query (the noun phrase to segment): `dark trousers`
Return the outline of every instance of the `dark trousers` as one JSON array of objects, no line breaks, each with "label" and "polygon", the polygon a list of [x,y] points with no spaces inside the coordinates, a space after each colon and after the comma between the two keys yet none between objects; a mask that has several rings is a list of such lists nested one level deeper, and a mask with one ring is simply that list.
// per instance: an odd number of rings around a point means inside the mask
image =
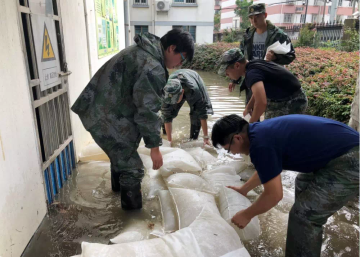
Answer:
[{"label": "dark trousers", "polygon": [[290,212],[289,217],[286,245],[286,257],[319,257],[321,252],[323,225],[327,223],[328,218],[345,205],[349,201],[355,199],[359,192],[359,147],[355,147],[347,153],[329,162],[324,168],[312,173],[302,173],[297,176],[295,183],[295,202]]}]

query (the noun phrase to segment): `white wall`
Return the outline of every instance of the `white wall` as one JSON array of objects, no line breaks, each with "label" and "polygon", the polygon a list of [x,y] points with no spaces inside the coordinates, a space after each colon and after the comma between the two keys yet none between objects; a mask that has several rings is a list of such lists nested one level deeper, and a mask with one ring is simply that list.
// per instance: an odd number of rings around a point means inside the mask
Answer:
[{"label": "white wall", "polygon": [[198,44],[213,43],[213,27],[205,26],[197,26],[196,31],[196,43]]},{"label": "white wall", "polygon": [[[84,12],[84,5],[83,0],[60,0],[61,12],[61,16],[63,27],[63,32],[66,58],[68,65],[68,70],[73,73],[69,76],[69,92],[70,108],[91,78],[89,68],[88,48],[86,34],[86,28]],[[92,139],[90,134],[86,131],[77,115],[70,110],[75,147],[77,155],[81,152],[82,148],[88,144]]]},{"label": "white wall", "polygon": [[46,212],[45,196],[40,165],[40,159],[33,113],[31,103],[27,73],[24,56],[25,51],[22,46],[22,40],[20,32],[20,22],[17,7],[18,1],[0,0],[0,15],[1,19],[0,28],[0,119],[0,243],[0,257],[20,256],[30,239],[42,220]]}]

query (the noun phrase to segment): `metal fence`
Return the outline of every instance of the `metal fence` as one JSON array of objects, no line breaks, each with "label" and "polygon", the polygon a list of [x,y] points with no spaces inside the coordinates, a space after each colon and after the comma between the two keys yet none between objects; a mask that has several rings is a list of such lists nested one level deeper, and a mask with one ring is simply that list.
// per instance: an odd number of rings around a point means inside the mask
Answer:
[{"label": "metal fence", "polygon": [[317,33],[320,41],[322,42],[333,41],[339,41],[341,40],[343,36],[344,24],[340,22],[336,21],[328,23],[315,23],[310,25],[308,24],[301,24],[290,26],[282,27],[283,30],[287,33],[291,40],[298,40],[300,34],[300,30],[305,26],[309,26],[310,29],[316,30]]}]

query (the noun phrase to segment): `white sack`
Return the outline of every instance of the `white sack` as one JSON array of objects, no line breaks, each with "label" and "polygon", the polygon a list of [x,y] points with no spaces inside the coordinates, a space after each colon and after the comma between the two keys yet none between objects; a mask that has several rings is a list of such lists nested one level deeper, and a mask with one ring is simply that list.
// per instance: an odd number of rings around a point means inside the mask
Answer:
[{"label": "white sack", "polygon": [[254,217],[244,229],[241,229],[231,222],[232,217],[238,212],[247,208],[251,205],[251,202],[244,196],[232,189],[227,188],[223,187],[220,192],[219,197],[220,212],[222,216],[236,231],[241,239],[242,240],[249,240],[257,238],[260,234],[260,226],[258,216]]},{"label": "white sack", "polygon": [[177,213],[179,224],[180,229],[187,227],[193,222],[200,213],[206,204],[210,210],[220,216],[220,214],[216,204],[214,196],[206,193],[188,189],[174,188],[168,188],[172,196]]},{"label": "white sack", "polygon": [[175,188],[181,188],[190,189],[207,193],[212,194],[216,194],[209,183],[202,178],[196,175],[188,173],[178,173],[172,175],[165,179],[165,181],[168,187]]},{"label": "white sack", "polygon": [[245,247],[241,247],[243,248],[240,248],[232,252],[226,254],[220,257],[251,257],[249,253],[248,252]]},{"label": "white sack", "polygon": [[198,174],[201,170],[201,168],[191,155],[185,151],[181,149],[177,149],[174,151],[163,155],[163,166],[160,168],[161,174],[164,178],[176,173],[187,173]]},{"label": "white sack", "polygon": [[172,197],[169,191],[167,190],[159,190],[158,193],[161,210],[163,228],[166,233],[177,231],[179,229],[175,205],[174,205]]},{"label": "white sack", "polygon": [[216,162],[217,160],[217,158],[213,156],[208,152],[200,147],[195,147],[197,148],[190,148],[185,150],[197,161],[197,163],[203,168],[204,168],[208,165]]},{"label": "white sack", "polygon": [[232,175],[236,175],[236,171],[234,167],[229,166],[225,165],[224,165],[217,167],[213,169],[204,171],[202,174],[221,174]]}]

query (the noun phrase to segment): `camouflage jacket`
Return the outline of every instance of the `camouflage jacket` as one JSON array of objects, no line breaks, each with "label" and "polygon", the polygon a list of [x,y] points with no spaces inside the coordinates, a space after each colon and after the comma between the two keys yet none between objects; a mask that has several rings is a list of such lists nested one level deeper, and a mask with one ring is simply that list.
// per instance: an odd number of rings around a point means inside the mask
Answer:
[{"label": "camouflage jacket", "polygon": [[100,68],[83,91],[72,107],[73,111],[78,114],[83,124],[87,130],[100,122],[107,124],[116,124],[116,122],[124,118],[134,125],[144,139],[146,147],[151,148],[161,145],[162,141],[160,136],[161,118],[158,112],[161,107],[162,97],[162,91],[168,79],[168,73],[164,61],[164,52],[159,38],[149,33],[145,33],[134,37],[135,45],[128,47],[116,55]]},{"label": "camouflage jacket", "polygon": [[[265,21],[267,22],[267,28],[268,34],[265,43],[265,49],[263,58],[265,58],[267,48],[274,43],[278,41],[281,43],[285,42],[290,43],[292,42],[285,32],[276,26],[269,21]],[[243,39],[240,44],[240,48],[244,55],[247,60],[252,60],[253,56],[252,57],[253,40],[256,29],[252,26],[247,29]],[[282,65],[287,65],[291,63],[295,58],[295,51],[291,43],[291,51],[287,54],[283,55],[276,55],[275,63]]]},{"label": "camouflage jacket", "polygon": [[[197,115],[201,119],[207,119],[209,114],[213,114],[212,105],[204,82],[197,72],[187,69],[180,69],[171,74],[169,78],[172,79],[179,79],[184,90],[184,97],[190,107],[191,111],[191,115]],[[174,118],[173,105],[163,103],[161,109],[163,117],[164,122],[172,122],[173,118]]]}]

